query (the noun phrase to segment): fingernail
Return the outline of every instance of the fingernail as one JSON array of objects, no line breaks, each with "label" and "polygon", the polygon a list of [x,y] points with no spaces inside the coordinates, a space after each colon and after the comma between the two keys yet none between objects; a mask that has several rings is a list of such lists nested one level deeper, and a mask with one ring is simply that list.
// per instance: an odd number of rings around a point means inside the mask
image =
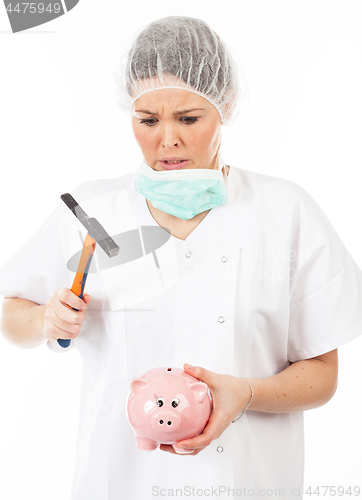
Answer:
[{"label": "fingernail", "polygon": [[192,371],[196,368],[194,366],[187,364],[185,364],[185,366],[188,370]]}]

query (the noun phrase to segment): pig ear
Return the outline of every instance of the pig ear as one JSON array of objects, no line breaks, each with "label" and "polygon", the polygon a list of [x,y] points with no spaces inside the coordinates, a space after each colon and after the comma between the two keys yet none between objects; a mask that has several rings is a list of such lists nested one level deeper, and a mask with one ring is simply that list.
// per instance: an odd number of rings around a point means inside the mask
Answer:
[{"label": "pig ear", "polygon": [[200,381],[196,382],[193,382],[189,384],[188,389],[189,389],[195,392],[198,401],[201,403],[205,397],[208,390],[208,386],[204,383]]},{"label": "pig ear", "polygon": [[138,395],[140,391],[143,387],[147,387],[149,384],[150,383],[146,380],[141,378],[137,378],[130,381],[130,388],[131,392],[134,396],[138,396]]}]

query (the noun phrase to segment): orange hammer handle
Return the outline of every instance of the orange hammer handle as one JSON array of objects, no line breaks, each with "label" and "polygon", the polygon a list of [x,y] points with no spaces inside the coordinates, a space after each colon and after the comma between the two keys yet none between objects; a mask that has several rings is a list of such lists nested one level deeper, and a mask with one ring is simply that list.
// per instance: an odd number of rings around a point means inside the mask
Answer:
[{"label": "orange hammer handle", "polygon": [[85,238],[81,255],[77,271],[71,289],[71,291],[81,298],[83,298],[83,294],[88,272],[95,249],[96,245],[96,240],[89,236],[88,232]]},{"label": "orange hammer handle", "polygon": [[[96,245],[96,240],[89,236],[88,232],[84,241],[82,252],[78,267],[73,283],[71,290],[74,293],[82,299],[83,297],[84,289],[89,269],[95,249]],[[58,339],[58,344],[63,348],[69,347],[70,343],[70,339]],[[72,308],[74,310],[78,311],[78,309]]]}]

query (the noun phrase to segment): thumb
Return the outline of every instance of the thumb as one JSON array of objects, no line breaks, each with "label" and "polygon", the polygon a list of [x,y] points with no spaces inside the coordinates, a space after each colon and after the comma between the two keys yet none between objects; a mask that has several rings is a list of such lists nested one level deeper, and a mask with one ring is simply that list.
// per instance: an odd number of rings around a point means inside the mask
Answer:
[{"label": "thumb", "polygon": [[83,300],[86,304],[87,306],[91,301],[91,296],[88,294],[84,294],[83,296]]},{"label": "thumb", "polygon": [[193,366],[188,364],[184,364],[184,371],[205,383],[211,388],[214,387],[217,383],[217,374],[213,372],[207,370],[201,367]]}]

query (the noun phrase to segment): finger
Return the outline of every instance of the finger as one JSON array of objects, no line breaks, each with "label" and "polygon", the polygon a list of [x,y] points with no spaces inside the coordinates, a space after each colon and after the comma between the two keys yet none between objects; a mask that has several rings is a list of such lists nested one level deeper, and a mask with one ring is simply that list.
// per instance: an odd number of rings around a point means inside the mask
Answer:
[{"label": "finger", "polygon": [[222,419],[213,412],[206,426],[201,434],[191,439],[183,440],[177,443],[178,447],[186,449],[197,449],[208,447],[212,441],[218,437],[219,437],[226,427]]},{"label": "finger", "polygon": [[86,305],[87,307],[88,305],[91,301],[92,300],[90,295],[88,294],[84,294],[83,296],[83,300]]},{"label": "finger", "polygon": [[218,379],[219,375],[204,368],[196,366],[196,367],[193,366],[188,364],[184,364],[184,371],[205,383],[211,388],[213,388],[218,385]]},{"label": "finger", "polygon": [[180,452],[177,452],[171,445],[167,445],[161,444],[160,446],[160,450],[163,451],[169,452],[169,453],[177,455],[184,454],[186,455],[191,454],[195,452],[195,450],[180,450]]},{"label": "finger", "polygon": [[[44,319],[44,335],[46,338],[53,339],[61,338],[64,339],[73,339],[77,337],[80,333],[83,324],[76,324],[67,322],[57,316],[55,310],[51,310],[50,312],[45,314]],[[62,305],[62,307],[70,311],[69,309]]]},{"label": "finger", "polygon": [[46,339],[51,340],[55,340],[60,338],[63,339],[74,339],[78,336],[79,332],[77,333],[70,333],[67,328],[67,330],[62,329],[57,326],[52,322],[46,321],[48,322],[44,322],[43,330],[43,334]]},{"label": "finger", "polygon": [[61,333],[65,333],[71,337],[72,339],[80,333],[82,326],[82,324],[72,324],[65,321],[60,318],[57,317],[53,322],[54,327],[58,329]]},{"label": "finger", "polygon": [[69,289],[64,288],[59,290],[58,289],[57,296],[59,301],[64,304],[78,310],[85,310],[86,306],[85,302],[81,299]]},{"label": "finger", "polygon": [[55,340],[59,339],[68,340],[73,340],[79,335],[75,334],[71,334],[58,328],[53,324],[45,326],[45,330],[43,334],[44,336],[47,340]]},{"label": "finger", "polygon": [[172,454],[177,454],[173,447],[174,446],[161,444],[159,447],[160,450],[163,451],[168,452]]},{"label": "finger", "polygon": [[66,305],[60,302],[54,309],[54,315],[53,319],[55,320],[58,318],[72,325],[81,325],[86,317],[85,312],[81,311],[76,311],[70,308]]}]

